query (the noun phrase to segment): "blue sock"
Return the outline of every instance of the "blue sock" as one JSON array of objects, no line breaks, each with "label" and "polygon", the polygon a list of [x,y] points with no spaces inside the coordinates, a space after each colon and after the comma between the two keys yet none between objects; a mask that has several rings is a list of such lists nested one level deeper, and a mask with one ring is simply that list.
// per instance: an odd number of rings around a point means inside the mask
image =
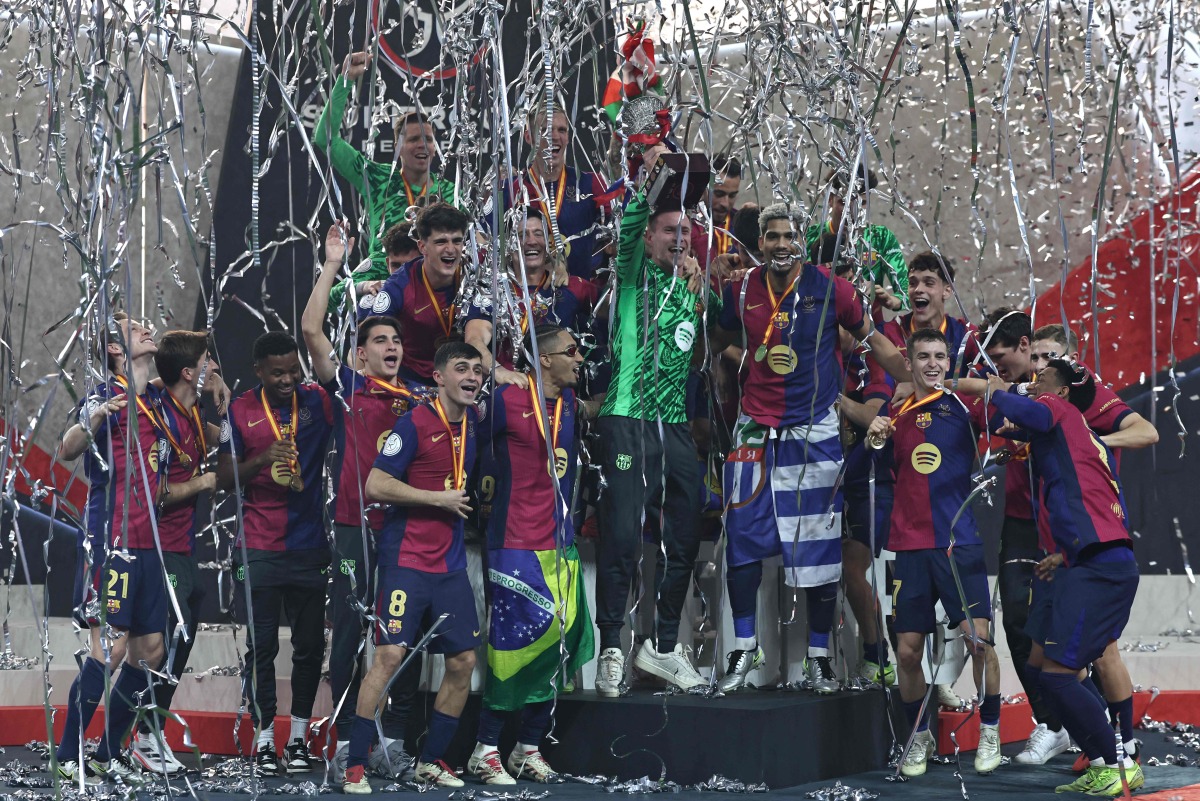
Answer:
[{"label": "blue sock", "polygon": [[500,713],[485,706],[481,709],[477,739],[479,743],[492,746],[498,746],[501,733],[505,722]]},{"label": "blue sock", "polygon": [[922,731],[927,730],[929,726],[928,715],[928,707],[926,710],[926,715],[918,722],[918,717],[923,700],[923,697],[915,701],[909,702],[903,702],[904,710],[909,724],[917,731]]},{"label": "blue sock", "polygon": [[103,663],[88,656],[71,686],[63,735],[56,753],[57,762],[79,761],[80,732],[87,729],[103,696],[105,681],[105,667]]},{"label": "blue sock", "polygon": [[432,763],[442,759],[457,729],[459,718],[450,716],[434,709],[429,722],[425,743],[419,760],[424,763]]},{"label": "blue sock", "polygon": [[147,689],[147,676],[144,669],[125,663],[112,687],[106,712],[106,721],[105,730],[96,753],[96,760],[103,762],[109,761],[113,755],[121,752],[125,737],[136,715],[137,699],[134,695]]},{"label": "blue sock", "polygon": [[735,637],[754,638],[756,626],[757,596],[762,577],[762,562],[753,562],[748,564],[727,568],[727,582],[729,601],[735,624]]},{"label": "blue sock", "polygon": [[1133,738],[1133,710],[1132,695],[1123,701],[1107,704],[1108,711],[1114,725],[1119,725],[1123,742],[1130,742]]},{"label": "blue sock", "polygon": [[808,645],[810,649],[828,649],[832,630],[838,592],[838,582],[831,582],[821,586],[805,588],[809,634]]},{"label": "blue sock", "polygon": [[1103,705],[1107,706],[1107,702],[1097,686],[1094,682],[1091,675],[1089,674],[1079,683]]},{"label": "blue sock", "polygon": [[550,724],[551,712],[553,703],[550,699],[546,701],[527,704],[522,712],[521,725],[518,737],[518,742],[527,745],[539,745]]},{"label": "blue sock", "polygon": [[375,721],[371,718],[355,715],[348,750],[347,767],[364,766],[368,764],[370,751],[376,740],[377,732]]},{"label": "blue sock", "polygon": [[1043,671],[1040,678],[1044,700],[1051,704],[1069,733],[1090,760],[1102,759],[1109,765],[1116,765],[1116,743],[1105,715],[1105,708],[1077,679],[1073,673],[1052,673]]},{"label": "blue sock", "polygon": [[1001,704],[1001,694],[984,695],[982,703],[980,707],[980,720],[981,724],[990,726],[999,724]]}]

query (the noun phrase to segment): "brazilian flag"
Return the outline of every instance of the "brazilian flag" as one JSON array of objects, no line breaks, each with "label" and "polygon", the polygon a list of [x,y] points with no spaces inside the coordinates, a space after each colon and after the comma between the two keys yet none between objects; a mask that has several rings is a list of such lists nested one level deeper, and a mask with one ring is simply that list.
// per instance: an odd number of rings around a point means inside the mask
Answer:
[{"label": "brazilian flag", "polygon": [[551,699],[595,653],[593,630],[585,592],[578,550],[573,544],[561,554],[555,550],[534,551],[510,549],[489,550],[488,579],[492,593],[488,651],[488,676],[483,702],[486,707],[497,711],[518,710],[528,704]]}]

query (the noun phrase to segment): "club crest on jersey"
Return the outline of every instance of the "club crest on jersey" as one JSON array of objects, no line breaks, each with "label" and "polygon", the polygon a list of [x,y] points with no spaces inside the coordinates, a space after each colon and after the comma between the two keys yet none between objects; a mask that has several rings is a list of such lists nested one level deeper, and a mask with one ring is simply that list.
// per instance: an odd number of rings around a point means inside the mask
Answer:
[{"label": "club crest on jersey", "polygon": [[772,320],[772,325],[778,330],[783,330],[790,324],[790,313],[785,311],[780,311],[775,314]]},{"label": "club crest on jersey", "polygon": [[915,424],[918,429],[926,429],[930,427],[932,423],[932,412],[920,412],[915,419]]},{"label": "club crest on jersey", "polygon": [[311,410],[307,407],[300,407],[298,414],[299,420],[302,422],[309,422],[311,419]]},{"label": "club crest on jersey", "polygon": [[371,306],[372,312],[376,314],[383,314],[391,307],[391,299],[389,294],[385,292],[381,292],[373,299]]},{"label": "club crest on jersey", "polygon": [[240,581],[244,581],[246,576],[245,569],[245,565],[238,565],[235,575],[236,580]]},{"label": "club crest on jersey", "polygon": [[393,619],[388,621],[387,625],[387,629],[390,634],[399,634],[402,629],[402,621]]},{"label": "club crest on jersey", "polygon": [[363,309],[371,309],[375,301],[375,297],[371,295],[363,295],[358,302],[359,307]]},{"label": "club crest on jersey", "polygon": [[342,559],[340,562],[340,572],[344,575],[348,576],[353,574],[356,566],[356,560],[350,559]]},{"label": "club crest on jersey", "polygon": [[1117,518],[1123,520],[1125,516],[1122,508],[1119,502],[1114,502],[1111,508]]},{"label": "club crest on jersey", "polygon": [[107,602],[107,610],[109,614],[115,614],[119,613],[121,606],[120,600],[116,599],[109,599]]},{"label": "club crest on jersey", "polygon": [[167,577],[168,583],[174,588],[178,588],[178,578],[176,574],[168,574]]},{"label": "club crest on jersey", "polygon": [[814,296],[804,296],[801,301],[801,307],[804,312],[811,312],[815,310],[816,300]]},{"label": "club crest on jersey", "polygon": [[403,415],[407,410],[407,402],[403,399],[398,398],[393,400],[391,407],[393,414],[399,417]]},{"label": "club crest on jersey", "polygon": [[632,458],[630,454],[618,453],[614,464],[620,470],[628,470],[632,464]]}]

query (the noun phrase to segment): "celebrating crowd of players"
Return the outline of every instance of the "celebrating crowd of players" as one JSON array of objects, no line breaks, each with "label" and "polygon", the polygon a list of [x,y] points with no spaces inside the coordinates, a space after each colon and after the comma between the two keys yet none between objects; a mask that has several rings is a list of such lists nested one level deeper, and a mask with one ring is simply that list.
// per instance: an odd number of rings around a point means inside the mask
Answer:
[{"label": "celebrating crowd of players", "polygon": [[[1083,776],[1063,789],[1110,796],[1142,784],[1132,731],[1131,684],[1114,644],[1128,617],[1138,579],[1113,452],[1154,443],[1158,434],[1078,362],[1075,335],[1061,325],[1033,329],[1027,313],[1002,308],[978,329],[946,311],[954,292],[952,262],[930,252],[905,260],[892,232],[864,222],[874,174],[837,173],[828,180],[827,219],[811,227],[790,204],[735,207],[742,175],[735,159],[719,159],[703,208],[652,207],[638,181],[612,194],[599,176],[566,166],[571,127],[559,109],[530,122],[530,168],[509,176],[494,219],[476,222],[454,206],[455,186],[432,172],[434,131],[420,114],[397,120],[397,164],[375,164],[339,137],[340,119],[368,56],[348,56],[313,143],[364,198],[365,264],[349,270],[356,239],[342,223],[332,227],[301,325],[312,384],[292,336],[270,331],[252,346],[258,386],[230,400],[202,332],[153,333],[118,312],[97,333],[105,375],[61,443],[60,459],[82,458],[91,487],[77,580],[77,621],[90,628],[92,649],[71,689],[65,732],[55,752],[58,774],[71,782],[183,769],[161,736],[161,720],[195,634],[200,587],[194,555],[197,500],[220,490],[236,496],[235,610],[248,628],[243,693],[259,734],[253,760],[265,776],[315,769],[307,734],[321,677],[326,619],[334,628],[329,662],[336,717],[334,777],[348,793],[371,793],[367,774],[462,786],[443,758],[457,727],[484,637],[488,648],[483,710],[468,771],[490,785],[554,775],[540,750],[557,696],[597,656],[596,693],[618,697],[628,681],[622,639],[644,534],[657,539],[654,631],[633,650],[637,670],[685,690],[708,687],[678,636],[703,531],[702,506],[718,493],[734,639],[718,689],[737,693],[764,659],[755,618],[763,561],[781,556],[786,584],[807,595],[806,686],[819,694],[839,691],[830,651],[839,588],[852,607],[863,643],[859,676],[898,689],[913,728],[902,773],[920,776],[933,749],[921,652],[943,613],[967,644],[980,690],[978,772],[999,767],[999,673],[983,547],[971,509],[985,463],[1007,463],[999,584],[1008,648],[1039,723],[1017,763],[1042,763],[1078,743]],[[412,761],[402,748],[423,652],[444,654],[444,672],[419,755]],[[290,729],[277,753],[275,660],[285,619],[292,639]],[[593,509],[597,527],[596,642],[574,535]],[[890,628],[867,574],[882,548],[895,552]],[[482,534],[487,606],[482,618],[467,573],[466,529]],[[504,273],[465,291],[476,244],[505,251]],[[94,755],[84,756],[82,734],[109,686],[105,735]],[[509,712],[520,716],[518,744],[505,756],[497,748]],[[636,166],[644,179],[664,149],[654,145]],[[204,394],[214,396],[219,430],[199,410]],[[705,459],[721,464],[720,488],[705,480]],[[504,219],[515,233],[510,244],[489,233]],[[619,215],[616,242],[597,236]]]}]

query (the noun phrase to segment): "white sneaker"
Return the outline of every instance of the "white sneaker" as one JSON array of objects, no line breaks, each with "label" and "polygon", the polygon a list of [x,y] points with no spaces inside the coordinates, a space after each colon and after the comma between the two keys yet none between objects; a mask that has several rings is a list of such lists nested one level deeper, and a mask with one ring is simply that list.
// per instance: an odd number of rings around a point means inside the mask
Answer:
[{"label": "white sneaker", "polygon": [[975,756],[974,765],[977,774],[987,774],[993,772],[1001,763],[999,724],[990,725],[980,724],[979,743]]},{"label": "white sneaker", "polygon": [[937,701],[940,706],[949,710],[958,711],[963,709],[968,706],[968,702],[963,699],[956,694],[951,684],[937,684],[936,689]]},{"label": "white sneaker", "polygon": [[552,769],[539,751],[521,751],[514,747],[506,763],[508,770],[519,778],[525,778],[541,783],[551,782],[558,774]]},{"label": "white sneaker", "polygon": [[677,643],[672,652],[665,654],[659,653],[651,641],[645,640],[634,659],[634,666],[643,672],[661,679],[686,691],[694,687],[702,687],[707,685],[707,681],[702,678],[692,665],[682,644]]},{"label": "white sneaker", "polygon": [[131,746],[131,754],[134,759],[144,771],[160,775],[175,776],[186,772],[186,768],[176,757],[164,737],[160,740],[155,734],[136,731]]},{"label": "white sneaker", "polygon": [[415,770],[415,779],[418,783],[453,788],[460,788],[464,786],[463,782],[443,760],[437,760],[431,763],[417,762]]},{"label": "white sneaker", "polygon": [[918,733],[914,739],[912,746],[901,768],[901,773],[907,777],[915,777],[925,774],[928,758],[936,752],[935,744],[931,733],[928,729]]},{"label": "white sneaker", "polygon": [[516,785],[516,780],[505,771],[498,749],[494,747],[486,747],[481,751],[478,745],[467,763],[467,770],[488,785]]},{"label": "white sneaker", "polygon": [[1043,765],[1055,756],[1064,752],[1070,747],[1070,738],[1065,729],[1055,732],[1049,730],[1045,724],[1038,724],[1031,734],[1024,749],[1014,757],[1014,762],[1018,764],[1031,765]]},{"label": "white sneaker", "polygon": [[624,658],[620,648],[606,648],[601,652],[598,664],[595,688],[597,694],[604,697],[620,697],[621,685],[624,680]]}]

